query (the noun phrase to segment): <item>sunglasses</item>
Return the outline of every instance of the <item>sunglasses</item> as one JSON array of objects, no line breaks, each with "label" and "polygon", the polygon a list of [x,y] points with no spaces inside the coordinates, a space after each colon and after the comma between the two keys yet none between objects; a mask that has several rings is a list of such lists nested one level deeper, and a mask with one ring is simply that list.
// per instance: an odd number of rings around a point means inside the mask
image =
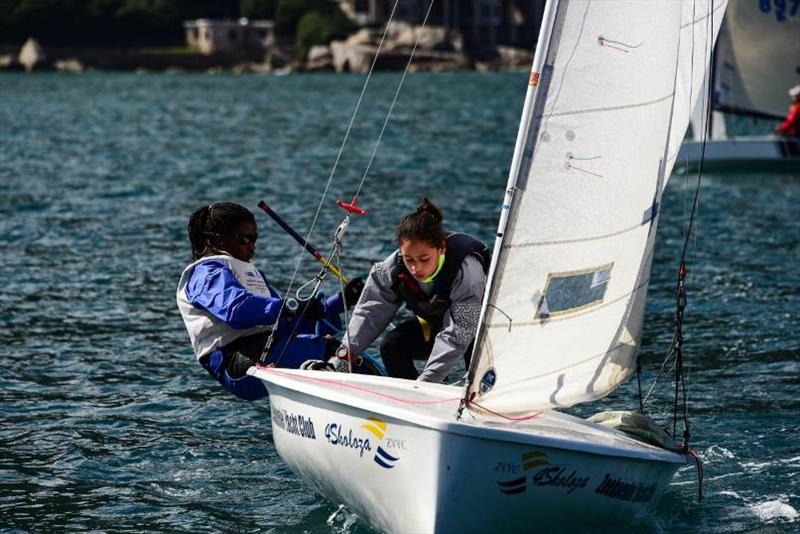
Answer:
[{"label": "sunglasses", "polygon": [[247,246],[255,244],[258,238],[258,234],[256,233],[254,234],[235,234],[235,238],[238,243],[242,245]]}]

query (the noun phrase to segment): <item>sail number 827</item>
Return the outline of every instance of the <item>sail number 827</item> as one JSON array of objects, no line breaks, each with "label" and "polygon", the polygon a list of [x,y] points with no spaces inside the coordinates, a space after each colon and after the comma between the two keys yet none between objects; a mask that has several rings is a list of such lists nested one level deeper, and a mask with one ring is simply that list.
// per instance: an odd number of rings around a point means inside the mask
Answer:
[{"label": "sail number 827", "polygon": [[800,11],[800,0],[759,0],[759,9],[764,13],[769,13],[774,11],[775,17],[778,22],[784,22],[787,20],[787,16],[792,17],[797,16]]}]

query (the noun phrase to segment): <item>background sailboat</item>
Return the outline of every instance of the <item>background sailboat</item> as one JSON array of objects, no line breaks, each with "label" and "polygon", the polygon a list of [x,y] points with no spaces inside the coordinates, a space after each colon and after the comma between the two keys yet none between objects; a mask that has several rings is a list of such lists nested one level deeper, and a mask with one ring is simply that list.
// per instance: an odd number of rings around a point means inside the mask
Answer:
[{"label": "background sailboat", "polygon": [[381,530],[425,532],[438,530],[528,529],[531,524],[590,524],[628,517],[655,501],[678,467],[687,461],[688,450],[665,449],[597,424],[556,412],[552,408],[595,400],[609,393],[634,371],[661,197],[703,81],[709,54],[725,10],[726,1],[661,2],[553,0],[546,7],[503,204],[479,335],[466,388],[365,376],[259,368],[250,371],[269,387],[274,440],[278,451],[295,472],[334,501],[344,502]]},{"label": "background sailboat", "polygon": [[[790,101],[786,91],[800,82],[800,7],[791,2],[739,0],[731,3],[720,31],[711,78],[713,84],[712,117],[707,137],[704,104],[700,102],[692,118],[692,137],[684,143],[676,164],[694,169],[704,154],[704,168],[740,168],[744,166],[780,170],[789,168],[800,169],[800,142],[775,137],[770,131],[772,123],[747,124],[746,118],[781,120],[786,116]],[[746,134],[747,128],[765,131],[762,135]]]}]

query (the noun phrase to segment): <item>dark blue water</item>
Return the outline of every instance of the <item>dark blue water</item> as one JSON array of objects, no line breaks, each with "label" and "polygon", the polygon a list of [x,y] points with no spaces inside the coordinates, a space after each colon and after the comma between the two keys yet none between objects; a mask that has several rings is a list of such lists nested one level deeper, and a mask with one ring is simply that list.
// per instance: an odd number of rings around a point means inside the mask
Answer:
[{"label": "dark blue water", "polygon": [[[184,230],[191,210],[215,200],[235,200],[253,208],[263,197],[299,229],[308,227],[363,82],[360,77],[319,75],[289,77],[102,74],[71,75],[0,75],[0,529],[368,532],[363,520],[312,493],[283,465],[272,443],[267,403],[249,404],[225,394],[195,362],[174,303],[175,285],[190,253]],[[691,242],[687,354],[693,446],[706,461],[706,500],[697,505],[694,470],[682,469],[654,512],[634,527],[651,531],[794,531],[800,521],[800,171],[794,174],[707,175],[703,183],[697,238]],[[449,224],[489,240],[494,231],[526,84],[526,74],[457,73],[409,77],[363,193],[370,217],[353,225],[344,262],[347,273],[357,273],[391,250],[392,225],[425,194],[444,204]],[[672,336],[674,278],[694,176],[674,176],[666,193],[648,303],[643,354],[646,384],[651,381]],[[390,101],[398,75],[376,76],[321,214],[315,241],[324,244],[341,217],[331,200],[350,196],[361,175]],[[261,216],[257,261],[279,287],[287,286],[299,247]],[[605,401],[577,411],[636,406],[634,380]],[[669,414],[670,384],[666,380],[654,399],[651,413],[664,422]],[[307,260],[299,272],[305,278],[316,271]]]}]

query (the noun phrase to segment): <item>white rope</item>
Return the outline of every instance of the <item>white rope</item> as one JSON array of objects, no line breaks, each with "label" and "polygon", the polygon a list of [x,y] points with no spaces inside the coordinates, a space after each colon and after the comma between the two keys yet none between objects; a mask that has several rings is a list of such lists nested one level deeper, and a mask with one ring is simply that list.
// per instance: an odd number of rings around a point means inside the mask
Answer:
[{"label": "white rope", "polygon": [[[373,150],[358,187],[356,191],[356,195],[360,195],[363,185],[370,170],[374,159],[393,110],[417,48],[422,32],[418,31],[416,39],[403,73],[398,85],[388,112],[383,124],[377,140],[373,148]],[[420,30],[424,29],[426,25],[435,0],[431,0],[422,23]]]},{"label": "white rope", "polygon": [[[305,239],[304,248],[310,240],[323,205],[325,201],[354,122],[384,43],[399,0],[395,0],[394,4],[366,78],[335,161]],[[356,196],[360,194],[387,126],[401,89],[418,46],[422,31],[419,31],[408,60],[376,142],[355,194]],[[303,251],[299,251],[295,267],[286,290],[285,295],[289,294],[296,278],[303,255]],[[329,262],[335,254],[339,263],[340,243],[333,243],[328,256]],[[421,29],[425,28],[435,0],[431,0],[422,23]],[[349,341],[349,319],[345,324],[345,335]],[[271,346],[274,337],[275,329],[271,332],[267,347]],[[279,311],[277,322],[281,318],[285,305],[285,299]],[[340,282],[340,286],[343,302],[345,298],[344,285]],[[344,302],[345,312],[345,317],[347,320],[346,302]],[[263,359],[267,354],[262,354]],[[279,358],[283,356],[283,350]]]},{"label": "white rope", "polygon": [[[309,243],[322,208],[333,180],[361,104],[382,48],[396,9],[400,0],[395,0],[394,4],[366,78],[360,93],[340,147],[330,173],[306,236],[303,248]],[[289,296],[297,275],[304,253],[302,249],[298,254],[293,272],[284,295]],[[266,349],[272,345],[276,328],[271,333],[261,359],[266,359]],[[286,298],[284,298],[276,320],[276,327],[282,316],[286,302]]]}]

